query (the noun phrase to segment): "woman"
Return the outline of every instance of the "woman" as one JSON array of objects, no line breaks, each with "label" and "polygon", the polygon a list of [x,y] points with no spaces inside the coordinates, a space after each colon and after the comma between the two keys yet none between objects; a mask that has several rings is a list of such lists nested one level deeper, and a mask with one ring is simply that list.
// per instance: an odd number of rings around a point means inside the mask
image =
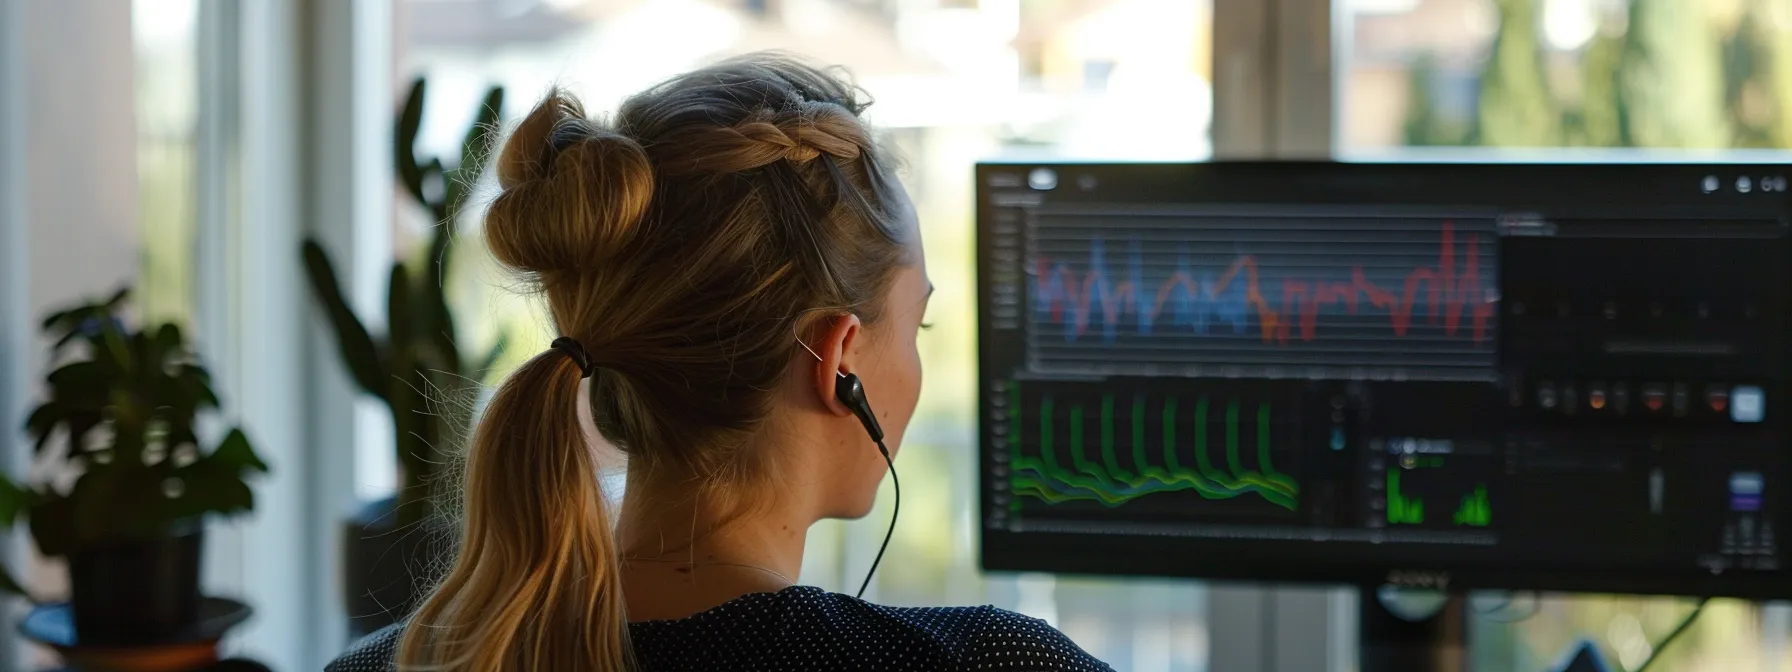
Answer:
[{"label": "woman", "polygon": [[[858,518],[868,514],[887,462],[836,386],[859,379],[894,452],[917,403],[922,371],[915,343],[931,290],[912,206],[862,122],[857,90],[829,74],[783,57],[757,54],[679,76],[625,102],[611,125],[587,120],[576,100],[552,93],[516,129],[495,166],[502,189],[488,215],[485,232],[496,257],[538,283],[562,337],[501,384],[475,432],[466,468],[463,546],[449,574],[406,625],[375,634],[331,666],[342,672],[381,669],[469,671],[928,669],[1107,670],[1043,622],[991,608],[897,609],[796,585],[807,529],[820,518]],[[587,403],[599,432],[628,455],[627,488],[613,530],[593,451],[580,430],[577,405]]]}]

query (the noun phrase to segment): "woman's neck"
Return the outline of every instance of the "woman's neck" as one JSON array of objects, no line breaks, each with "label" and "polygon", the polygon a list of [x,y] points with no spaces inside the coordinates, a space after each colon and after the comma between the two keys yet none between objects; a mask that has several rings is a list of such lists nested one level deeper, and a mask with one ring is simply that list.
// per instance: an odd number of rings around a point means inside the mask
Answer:
[{"label": "woman's neck", "polygon": [[816,520],[796,503],[785,501],[725,501],[718,497],[666,496],[658,494],[679,491],[636,480],[631,474],[616,532],[621,556],[623,586],[631,621],[664,620],[688,617],[750,593],[778,591],[799,581],[807,529]]}]

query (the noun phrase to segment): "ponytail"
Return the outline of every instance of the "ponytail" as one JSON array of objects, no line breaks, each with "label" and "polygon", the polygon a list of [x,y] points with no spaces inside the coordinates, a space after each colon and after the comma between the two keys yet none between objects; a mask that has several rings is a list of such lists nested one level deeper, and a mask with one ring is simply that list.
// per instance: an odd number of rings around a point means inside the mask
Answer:
[{"label": "ponytail", "polygon": [[578,425],[582,364],[557,349],[529,360],[499,387],[479,423],[467,458],[463,545],[447,577],[415,614],[403,635],[396,657],[399,670],[450,670],[456,672],[577,671],[605,672],[629,670],[629,642],[616,548],[599,479],[596,456]]},{"label": "ponytail", "polygon": [[448,575],[416,613],[400,641],[396,659],[400,670],[466,672],[612,672],[632,668],[617,549],[595,459],[577,420],[579,403],[589,404],[594,427],[638,469],[706,478],[704,496],[730,496],[721,485],[747,481],[761,471],[762,451],[744,450],[777,406],[774,391],[791,370],[793,317],[827,307],[850,307],[867,325],[876,321],[883,297],[908,255],[903,222],[882,186],[895,184],[859,116],[865,105],[854,86],[824,71],[772,54],[722,63],[672,80],[624,103],[614,124],[588,119],[576,98],[553,90],[513,129],[493,167],[501,191],[490,204],[482,232],[494,258],[540,292],[560,333],[581,339],[599,361],[586,398],[579,393],[587,363],[571,352],[551,351],[524,364],[500,386],[477,425],[467,459],[462,547]]}]

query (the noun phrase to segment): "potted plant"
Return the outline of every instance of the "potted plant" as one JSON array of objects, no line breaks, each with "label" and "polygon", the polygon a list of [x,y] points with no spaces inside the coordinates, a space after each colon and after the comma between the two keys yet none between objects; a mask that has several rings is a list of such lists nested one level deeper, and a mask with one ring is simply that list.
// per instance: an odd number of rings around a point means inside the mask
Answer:
[{"label": "potted plant", "polygon": [[[25,487],[0,477],[0,522],[10,525],[23,515],[42,554],[67,559],[75,633],[85,642],[126,642],[155,639],[188,630],[201,618],[200,563],[205,517],[209,514],[231,515],[251,511],[255,500],[246,478],[268,471],[241,430],[232,427],[211,450],[202,450],[196,422],[202,412],[219,408],[209,377],[177,327],[169,323],[132,332],[118,316],[129,292],[123,289],[109,299],[54,313],[42,325],[54,342],[47,398],[29,417],[25,427],[35,442],[35,455],[51,475]],[[20,584],[0,570],[2,587],[23,594]]]},{"label": "potted plant", "polygon": [[442,470],[452,463],[448,443],[464,437],[472,419],[464,404],[443,403],[442,392],[464,388],[464,382],[491,369],[504,349],[503,338],[477,362],[464,358],[455,337],[456,327],[443,290],[455,226],[482,171],[501,115],[504,91],[496,86],[487,92],[456,158],[418,157],[415,146],[425,98],[426,80],[415,80],[395,127],[396,170],[407,193],[430,214],[436,224],[422,259],[392,264],[386,304],[387,333],[376,337],[365,327],[345,300],[328,254],[314,239],[303,243],[303,259],[314,294],[328,316],[343,359],[357,387],[387,404],[393,417],[399,476],[395,497],[369,503],[347,523],[344,537],[346,592],[352,637],[367,634],[408,614],[416,604],[417,588],[432,583],[448,549],[440,523],[441,500],[433,490]]}]

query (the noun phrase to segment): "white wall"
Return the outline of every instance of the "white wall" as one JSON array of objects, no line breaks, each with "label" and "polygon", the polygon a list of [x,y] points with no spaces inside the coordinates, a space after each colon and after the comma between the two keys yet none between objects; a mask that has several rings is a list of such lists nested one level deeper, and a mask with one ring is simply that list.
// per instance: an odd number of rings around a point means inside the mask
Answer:
[{"label": "white wall", "polygon": [[[49,310],[113,290],[136,276],[138,193],[133,85],[134,55],[129,0],[0,0],[0,437],[0,454],[12,475],[22,475],[30,457],[30,446],[17,428],[35,397],[47,344],[37,334],[38,318]],[[46,591],[60,590],[59,576],[40,567],[20,571]],[[7,558],[15,563],[28,557],[22,536],[15,529]],[[7,646],[0,660],[21,667],[17,646]]]},{"label": "white wall", "polygon": [[55,2],[23,2],[25,62],[29,64],[24,79],[25,222],[29,233],[29,311],[34,316],[85,296],[108,292],[136,277],[138,194],[134,105],[134,52],[129,0],[59,0]]}]

